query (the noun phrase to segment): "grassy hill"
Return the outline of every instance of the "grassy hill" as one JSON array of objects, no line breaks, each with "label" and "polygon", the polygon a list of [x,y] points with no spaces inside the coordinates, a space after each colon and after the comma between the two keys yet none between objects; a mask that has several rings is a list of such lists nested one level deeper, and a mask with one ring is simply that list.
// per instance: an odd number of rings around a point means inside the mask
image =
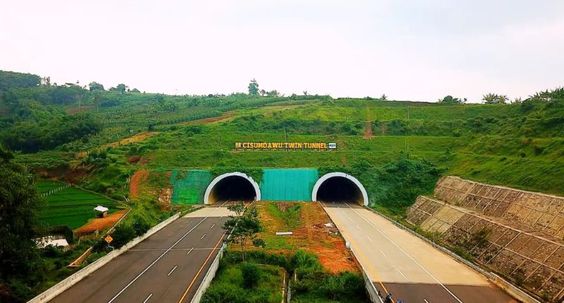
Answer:
[{"label": "grassy hill", "polygon": [[[88,188],[119,197],[127,194],[126,180],[141,166],[156,171],[168,171],[180,168],[207,168],[314,167],[324,170],[335,167],[358,174],[362,181],[371,184],[379,176],[385,175],[386,166],[406,158],[412,161],[426,161],[443,174],[453,174],[479,181],[563,195],[564,181],[564,98],[561,89],[539,93],[519,104],[448,104],[370,99],[334,99],[328,96],[261,97],[242,94],[197,96],[171,96],[130,91],[92,91],[71,85],[48,87],[40,85],[30,86],[28,81],[25,86],[1,92],[3,113],[1,122],[5,127],[0,137],[7,147],[23,151],[17,156],[18,161],[39,169],[85,170],[79,181]],[[258,141],[337,142],[338,150],[330,152],[300,151],[235,151],[234,144],[242,141]],[[76,131],[68,138],[56,129],[70,127]],[[147,132],[151,135],[119,143],[122,139]],[[40,140],[44,134],[52,139],[47,142]],[[145,160],[139,162],[131,161],[132,157]],[[51,114],[57,118],[45,121]],[[376,184],[371,190],[378,191]]]}]

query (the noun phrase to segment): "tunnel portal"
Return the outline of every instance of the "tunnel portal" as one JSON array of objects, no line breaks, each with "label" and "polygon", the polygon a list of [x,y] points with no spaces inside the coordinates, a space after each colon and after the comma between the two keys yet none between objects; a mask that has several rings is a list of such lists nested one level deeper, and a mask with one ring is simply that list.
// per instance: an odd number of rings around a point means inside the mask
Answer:
[{"label": "tunnel portal", "polygon": [[367,193],[363,185],[354,177],[344,173],[336,172],[329,173],[321,177],[314,186],[312,193],[312,200],[315,201],[327,202],[356,203],[362,205],[368,205],[368,198]]},{"label": "tunnel portal", "polygon": [[211,204],[229,201],[251,201],[260,200],[260,190],[258,184],[250,177],[242,173],[234,172],[236,173],[229,173],[216,177],[209,185],[206,190],[204,197],[204,204]]}]

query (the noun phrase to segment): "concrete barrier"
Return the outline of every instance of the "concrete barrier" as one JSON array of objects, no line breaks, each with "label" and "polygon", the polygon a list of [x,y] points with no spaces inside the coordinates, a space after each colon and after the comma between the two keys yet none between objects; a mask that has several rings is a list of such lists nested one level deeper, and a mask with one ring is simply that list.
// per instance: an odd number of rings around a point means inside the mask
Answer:
[{"label": "concrete barrier", "polygon": [[373,282],[374,281],[369,275],[362,265],[358,260],[354,252],[353,246],[349,248],[353,257],[358,266],[361,268],[362,275],[365,282],[365,287],[369,295],[370,301],[374,303],[383,303],[383,301],[379,294],[379,293],[375,286]]},{"label": "concrete barrier", "polygon": [[218,269],[220,260],[223,256],[224,251],[227,245],[223,243],[219,251],[203,279],[198,288],[191,301],[191,303],[196,303],[200,302],[201,298],[211,283]]},{"label": "concrete barrier", "polygon": [[119,249],[112,251],[71,275],[32,299],[27,303],[41,303],[49,301],[61,293],[68,289],[112,260],[125,252],[142,241],[146,239],[180,217],[178,213],[158,224],[141,236],[137,237],[129,242]]},{"label": "concrete barrier", "polygon": [[389,221],[398,227],[408,232],[417,237],[441,251],[450,256],[457,261],[467,266],[485,276],[488,280],[502,289],[515,298],[524,303],[541,303],[539,301],[521,289],[494,273],[487,271],[475,264],[465,259],[444,247],[439,245],[398,222],[389,218],[375,210],[368,207],[365,208],[369,210]]},{"label": "concrete barrier", "polygon": [[[370,277],[368,273],[362,265],[358,260],[354,251],[353,247],[350,247],[347,245],[355,262],[361,270],[363,278],[365,282],[365,287],[369,295],[370,301],[373,303],[383,303],[383,301],[379,294],[379,293],[375,286],[373,282],[374,280]],[[321,205],[323,209],[327,216],[334,226],[338,228],[323,206]]]}]

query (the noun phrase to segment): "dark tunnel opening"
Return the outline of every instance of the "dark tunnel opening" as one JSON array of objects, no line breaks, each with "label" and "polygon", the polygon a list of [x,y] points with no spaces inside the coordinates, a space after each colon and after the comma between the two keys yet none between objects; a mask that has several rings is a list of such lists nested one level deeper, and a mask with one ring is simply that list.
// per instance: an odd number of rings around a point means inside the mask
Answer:
[{"label": "dark tunnel opening", "polygon": [[211,190],[209,197],[209,203],[215,203],[229,201],[252,201],[256,199],[257,194],[251,182],[243,177],[239,176],[227,176],[215,184]]},{"label": "dark tunnel opening", "polygon": [[347,202],[347,203],[351,202],[360,204],[364,203],[362,191],[353,181],[348,179],[344,177],[334,176],[324,181],[319,187],[317,194],[317,200],[323,202],[342,203]]}]

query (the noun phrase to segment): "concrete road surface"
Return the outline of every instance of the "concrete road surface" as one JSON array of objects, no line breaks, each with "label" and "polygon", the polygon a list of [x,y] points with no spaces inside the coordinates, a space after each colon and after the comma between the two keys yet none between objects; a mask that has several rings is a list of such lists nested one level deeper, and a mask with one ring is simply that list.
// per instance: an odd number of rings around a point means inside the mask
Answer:
[{"label": "concrete road surface", "polygon": [[222,227],[226,219],[225,215],[230,213],[225,209],[217,207],[212,209],[203,208],[173,222],[158,232],[102,267],[66,291],[54,298],[51,302],[58,303],[94,302],[99,303],[136,302],[141,303],[160,302],[189,302],[192,298],[218,251],[225,233]]},{"label": "concrete road surface", "polygon": [[396,303],[400,298],[403,303],[444,303],[448,302],[465,303],[475,302],[479,303],[512,302],[518,302],[500,289],[492,284],[483,276],[422,240],[406,231],[396,226],[384,218],[358,205],[330,203],[323,206],[344,237],[350,244],[359,261],[367,271],[369,276],[382,294],[392,293]]}]

